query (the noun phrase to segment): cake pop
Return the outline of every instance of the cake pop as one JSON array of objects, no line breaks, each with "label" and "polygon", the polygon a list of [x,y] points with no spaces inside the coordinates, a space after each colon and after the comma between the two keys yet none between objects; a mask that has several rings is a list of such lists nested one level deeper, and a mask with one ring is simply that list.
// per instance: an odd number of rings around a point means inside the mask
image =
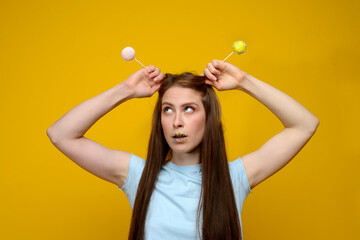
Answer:
[{"label": "cake pop", "polygon": [[139,61],[135,58],[135,50],[131,47],[127,47],[123,49],[121,53],[122,58],[127,61],[131,61],[133,59],[136,61],[142,66],[148,70],[150,70],[146,67]]},{"label": "cake pop", "polygon": [[233,46],[233,50],[222,62],[222,63],[226,61],[234,52],[239,55],[246,52],[246,44],[245,42],[241,40],[241,41],[234,42]]}]

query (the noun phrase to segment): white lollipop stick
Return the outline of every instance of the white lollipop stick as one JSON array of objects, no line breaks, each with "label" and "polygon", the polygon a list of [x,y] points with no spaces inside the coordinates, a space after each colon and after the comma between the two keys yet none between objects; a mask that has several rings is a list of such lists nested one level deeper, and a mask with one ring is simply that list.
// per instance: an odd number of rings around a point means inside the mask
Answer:
[{"label": "white lollipop stick", "polygon": [[221,64],[225,62],[234,52],[231,52],[222,62]]},{"label": "white lollipop stick", "polygon": [[148,70],[150,70],[146,67],[139,61],[134,57],[135,62],[136,61],[142,66]]}]

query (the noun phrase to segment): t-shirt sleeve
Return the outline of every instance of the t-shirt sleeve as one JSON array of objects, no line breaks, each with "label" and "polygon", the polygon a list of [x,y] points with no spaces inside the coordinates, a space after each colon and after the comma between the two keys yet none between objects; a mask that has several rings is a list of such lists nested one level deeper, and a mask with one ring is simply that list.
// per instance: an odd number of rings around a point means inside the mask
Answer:
[{"label": "t-shirt sleeve", "polygon": [[121,187],[117,187],[121,190],[123,190],[127,197],[131,207],[132,210],[134,203],[139,182],[145,165],[145,160],[132,154],[131,154],[129,162],[129,170],[127,178],[125,182]]},{"label": "t-shirt sleeve", "polygon": [[229,162],[229,166],[231,178],[234,190],[235,197],[237,201],[237,204],[239,204],[239,209],[242,210],[242,207],[243,203],[250,192],[252,192],[250,188],[247,176],[241,158],[239,158],[231,162]]}]

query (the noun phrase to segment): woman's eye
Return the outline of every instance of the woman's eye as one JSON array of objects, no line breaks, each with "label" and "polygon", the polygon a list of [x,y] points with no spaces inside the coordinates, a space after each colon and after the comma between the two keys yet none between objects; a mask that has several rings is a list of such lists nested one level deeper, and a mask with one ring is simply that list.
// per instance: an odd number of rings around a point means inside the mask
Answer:
[{"label": "woman's eye", "polygon": [[185,112],[192,112],[195,110],[191,107],[185,107]]},{"label": "woman's eye", "polygon": [[165,107],[164,110],[164,112],[168,113],[173,111],[172,110],[172,109],[168,107]]}]

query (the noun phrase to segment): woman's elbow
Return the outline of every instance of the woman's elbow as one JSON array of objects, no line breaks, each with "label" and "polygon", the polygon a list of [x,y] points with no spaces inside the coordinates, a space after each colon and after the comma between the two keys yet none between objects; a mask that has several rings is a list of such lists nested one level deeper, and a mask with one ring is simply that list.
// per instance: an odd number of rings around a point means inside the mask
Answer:
[{"label": "woman's elbow", "polygon": [[57,142],[57,138],[54,130],[51,126],[46,130],[46,133],[51,142],[54,144]]},{"label": "woman's elbow", "polygon": [[51,142],[53,138],[52,130],[51,132],[51,127],[49,127],[46,131],[46,133],[48,137],[50,140]]},{"label": "woman's elbow", "polygon": [[312,114],[308,116],[304,119],[303,118],[297,129],[298,130],[304,134],[305,134],[309,137],[311,137],[316,131],[319,125],[319,119],[313,115]]},{"label": "woman's elbow", "polygon": [[313,117],[313,118],[309,124],[308,129],[309,129],[308,131],[313,135],[316,131],[318,127],[320,122],[318,118],[314,116]]}]

